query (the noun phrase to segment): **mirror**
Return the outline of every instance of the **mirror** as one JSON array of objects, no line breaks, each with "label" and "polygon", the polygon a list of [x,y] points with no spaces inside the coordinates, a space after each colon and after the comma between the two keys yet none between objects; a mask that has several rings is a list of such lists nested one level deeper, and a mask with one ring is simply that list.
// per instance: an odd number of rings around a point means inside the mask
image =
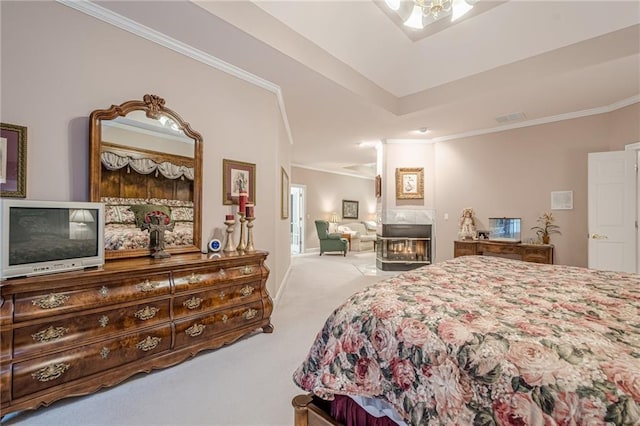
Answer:
[{"label": "mirror", "polygon": [[150,214],[166,213],[174,226],[164,235],[164,248],[169,254],[200,251],[201,239],[202,136],[195,131],[177,113],[166,107],[164,99],[154,95],[146,94],[142,101],[134,100],[102,110],[92,111],[90,118],[90,200],[105,203],[105,255],[107,259],[145,256],[150,255],[153,242],[143,224]]}]

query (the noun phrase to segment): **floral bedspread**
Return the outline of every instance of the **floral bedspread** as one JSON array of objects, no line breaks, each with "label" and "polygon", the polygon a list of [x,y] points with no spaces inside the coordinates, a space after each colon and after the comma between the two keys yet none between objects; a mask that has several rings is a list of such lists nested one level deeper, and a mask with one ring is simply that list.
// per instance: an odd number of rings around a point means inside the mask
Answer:
[{"label": "floral bedspread", "polygon": [[468,256],[417,269],[380,282],[352,296],[330,316],[316,338],[307,357],[294,374],[294,383],[324,399],[331,399],[335,393],[382,398],[395,407],[400,416],[413,425],[640,425],[640,275],[600,271],[557,265],[543,265],[486,256]]}]

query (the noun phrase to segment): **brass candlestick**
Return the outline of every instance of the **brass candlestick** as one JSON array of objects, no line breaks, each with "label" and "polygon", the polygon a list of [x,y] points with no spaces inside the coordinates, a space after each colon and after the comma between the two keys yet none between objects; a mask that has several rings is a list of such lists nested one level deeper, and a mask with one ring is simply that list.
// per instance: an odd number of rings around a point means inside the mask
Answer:
[{"label": "brass candlestick", "polygon": [[245,237],[244,225],[246,221],[245,216],[245,214],[241,212],[238,212],[239,219],[240,225],[240,233],[239,242],[236,248],[237,251],[240,251],[244,252],[246,248]]},{"label": "brass candlestick", "polygon": [[256,251],[254,246],[253,237],[253,222],[255,219],[255,217],[247,217],[246,219],[248,223],[247,224],[247,242],[245,250],[245,252],[250,253],[252,253]]},{"label": "brass candlestick", "polygon": [[234,229],[235,220],[231,219],[232,220],[225,220],[224,223],[227,227],[226,231],[227,235],[226,243],[224,249],[222,250],[226,253],[231,253],[236,251],[233,245],[233,240],[232,242]]}]

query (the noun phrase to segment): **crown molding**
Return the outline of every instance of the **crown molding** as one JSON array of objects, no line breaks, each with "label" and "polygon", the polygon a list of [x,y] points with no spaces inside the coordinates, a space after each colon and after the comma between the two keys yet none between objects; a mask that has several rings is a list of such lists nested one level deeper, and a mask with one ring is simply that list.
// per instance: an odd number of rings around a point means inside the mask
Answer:
[{"label": "crown molding", "polygon": [[640,102],[640,95],[636,95],[611,104],[601,107],[551,116],[541,118],[492,128],[475,130],[463,133],[440,137],[431,139],[432,142],[440,142],[500,132],[520,128],[540,125],[579,118],[611,112],[634,104]]},{"label": "crown molding", "polygon": [[87,0],[55,0],[59,3],[76,10],[162,46],[247,82],[275,94],[277,98],[283,124],[286,130],[289,143],[293,145],[293,139],[280,86],[198,49],[153,29]]},{"label": "crown molding", "polygon": [[346,172],[342,172],[334,170],[324,169],[316,167],[311,167],[311,166],[294,163],[290,166],[293,167],[310,170],[319,172],[346,176],[363,179],[368,180],[373,180],[376,178],[372,176],[367,176],[351,173]]}]

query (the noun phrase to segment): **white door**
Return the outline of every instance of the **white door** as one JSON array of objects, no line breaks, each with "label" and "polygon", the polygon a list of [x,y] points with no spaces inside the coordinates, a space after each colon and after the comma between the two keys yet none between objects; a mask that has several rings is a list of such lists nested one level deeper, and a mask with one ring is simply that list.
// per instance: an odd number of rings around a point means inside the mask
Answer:
[{"label": "white door", "polygon": [[291,224],[291,254],[299,254],[303,253],[304,241],[304,186],[300,186],[292,185],[291,188],[290,200],[291,212],[290,216]]},{"label": "white door", "polygon": [[588,153],[588,226],[589,230],[588,255],[588,266],[595,269],[631,272],[636,272],[636,153],[632,151],[613,151],[615,152]]}]

